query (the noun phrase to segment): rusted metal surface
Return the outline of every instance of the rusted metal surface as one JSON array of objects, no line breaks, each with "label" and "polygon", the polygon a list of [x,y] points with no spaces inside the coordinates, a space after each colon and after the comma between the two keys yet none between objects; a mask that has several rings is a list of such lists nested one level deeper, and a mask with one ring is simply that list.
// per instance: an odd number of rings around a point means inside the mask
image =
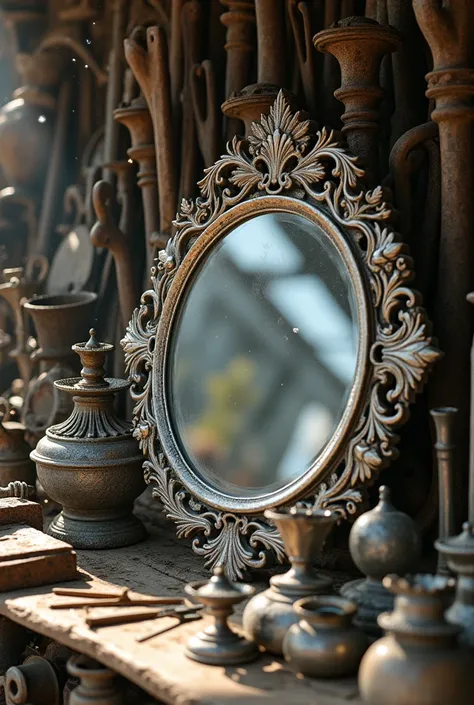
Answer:
[{"label": "rusted metal surface", "polygon": [[132,250],[132,243],[116,224],[112,214],[111,207],[113,200],[113,188],[106,180],[96,182],[93,189],[94,206],[98,220],[91,230],[91,238],[95,247],[106,247],[113,257],[117,274],[117,282],[121,316],[123,325],[134,309],[138,298],[134,277],[131,254]]},{"label": "rusted metal surface", "polygon": [[125,41],[125,55],[148,104],[154,127],[160,211],[160,233],[170,237],[177,200],[177,184],[175,140],[172,117],[168,67],[168,53],[166,36],[162,27],[151,27],[145,32],[139,28]]}]

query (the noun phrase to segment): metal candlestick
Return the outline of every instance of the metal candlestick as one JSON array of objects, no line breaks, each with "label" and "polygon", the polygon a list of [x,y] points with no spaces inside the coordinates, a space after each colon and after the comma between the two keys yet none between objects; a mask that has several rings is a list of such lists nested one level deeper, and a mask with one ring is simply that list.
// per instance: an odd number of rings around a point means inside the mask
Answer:
[{"label": "metal candlestick", "polygon": [[[458,575],[455,601],[446,614],[448,620],[463,627],[463,632],[461,636],[461,642],[474,649],[474,427],[474,343],[471,350],[471,418],[470,451],[469,496],[469,522],[465,523],[461,534],[450,538],[438,540],[435,544],[438,551],[447,559],[448,568]],[[470,293],[466,298],[470,303],[474,303],[474,293]]]},{"label": "metal candlestick", "polygon": [[[438,533],[441,540],[446,539],[454,534],[453,497],[452,479],[453,475],[453,460],[455,446],[453,439],[454,424],[458,409],[450,407],[442,407],[431,410],[430,413],[434,421],[436,430],[436,440],[435,447],[437,459],[439,498],[439,526]],[[438,560],[438,573],[448,573],[446,559],[441,553]]]},{"label": "metal candlestick", "polygon": [[198,634],[190,639],[187,645],[186,654],[190,659],[209,665],[235,665],[250,662],[259,657],[259,650],[254,642],[249,641],[232,630],[228,623],[228,617],[233,613],[233,606],[252,596],[255,592],[254,588],[248,585],[233,584],[226,578],[223,566],[215,568],[213,577],[207,582],[191,583],[185,587],[186,593],[196,601],[205,605],[215,622]]}]

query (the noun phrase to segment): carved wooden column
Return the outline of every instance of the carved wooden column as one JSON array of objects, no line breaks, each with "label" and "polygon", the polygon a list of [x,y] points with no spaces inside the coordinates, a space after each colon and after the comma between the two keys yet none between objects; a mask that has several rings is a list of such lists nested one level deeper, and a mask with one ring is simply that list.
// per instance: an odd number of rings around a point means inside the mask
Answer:
[{"label": "carved wooden column", "polygon": [[231,104],[230,113],[225,108],[234,95],[241,91],[248,82],[255,43],[254,39],[255,33],[255,23],[254,4],[252,0],[220,0],[229,9],[221,15],[221,21],[227,29],[225,48],[227,55],[225,90],[226,100],[221,108],[228,118],[226,131],[228,140],[239,131],[239,115],[235,115]]},{"label": "carved wooden column", "polygon": [[[257,27],[258,75],[258,83],[247,86],[239,92],[230,96],[222,106],[223,112],[229,117],[241,120],[245,127],[245,135],[249,135],[251,123],[260,119],[261,115],[268,113],[285,81],[286,68],[285,61],[285,38],[283,30],[285,22],[285,6],[283,0],[255,0]],[[291,105],[295,100],[287,90],[286,95]]]},{"label": "carved wooden column", "polygon": [[[434,404],[451,404],[459,409],[457,426],[458,468],[467,468],[469,433],[469,387],[466,383],[472,334],[472,315],[465,297],[474,287],[474,179],[473,175],[474,67],[474,3],[470,0],[457,0],[442,8],[437,0],[414,0],[413,5],[419,25],[431,49],[433,57],[433,71],[427,75],[428,87],[426,94],[435,101],[436,106],[431,118],[439,124],[441,159],[442,207],[437,290],[434,313],[435,331],[445,356],[436,370],[432,388]],[[458,492],[462,493],[462,478],[459,472],[455,480]]]},{"label": "carved wooden column", "polygon": [[286,47],[285,34],[285,0],[255,0],[255,8],[257,27],[258,65],[258,82],[272,84],[278,87],[284,87],[286,83],[286,72],[285,51]]},{"label": "carved wooden column", "polygon": [[127,152],[128,156],[139,164],[139,169],[137,183],[141,190],[143,203],[146,240],[147,262],[148,273],[153,261],[156,244],[153,237],[159,226],[158,198],[155,149],[153,135],[153,125],[145,99],[141,95],[128,104],[115,110],[114,115],[115,120],[124,125],[130,133],[131,145]]},{"label": "carved wooden column", "polygon": [[379,181],[379,162],[378,135],[380,114],[379,105],[384,95],[379,79],[380,68],[383,57],[389,52],[395,51],[401,44],[400,34],[392,28],[380,26],[377,22],[361,17],[354,17],[338,22],[336,26],[322,31],[314,37],[314,43],[318,50],[332,54],[338,60],[341,70],[341,87],[333,94],[345,105],[345,112],[342,117],[343,128],[350,150],[361,159],[362,165],[366,169],[368,184],[374,187]]},{"label": "carved wooden column", "polygon": [[221,15],[221,21],[227,29],[225,49],[227,53],[227,59],[225,93],[227,98],[233,93],[239,91],[246,85],[248,81],[254,47],[254,29],[255,23],[254,4],[252,0],[221,0],[221,3],[229,10]]}]

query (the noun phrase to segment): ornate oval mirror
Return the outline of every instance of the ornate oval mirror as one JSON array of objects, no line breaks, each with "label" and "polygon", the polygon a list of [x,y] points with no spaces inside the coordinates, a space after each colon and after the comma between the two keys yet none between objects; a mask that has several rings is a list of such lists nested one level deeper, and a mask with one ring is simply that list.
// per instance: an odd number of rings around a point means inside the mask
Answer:
[{"label": "ornate oval mirror", "polygon": [[358,345],[357,302],[348,264],[325,231],[304,217],[283,212],[258,215],[233,228],[212,250],[199,269],[178,314],[171,341],[168,372],[169,413],[182,455],[206,485],[237,499],[253,500],[266,495],[272,504],[274,493],[284,488],[287,493],[291,485],[316,464],[327,448],[344,416],[355,379]]},{"label": "ornate oval mirror", "polygon": [[146,455],[145,474],[168,516],[177,523],[179,536],[194,536],[193,547],[211,566],[225,558],[229,574],[238,578],[246,567],[260,567],[283,556],[281,540],[275,528],[262,517],[263,509],[302,501],[346,515],[354,512],[362,497],[361,489],[396,455],[397,427],[407,419],[409,405],[437,356],[418,294],[409,287],[414,271],[406,247],[389,225],[391,209],[384,201],[382,189],[364,190],[362,170],[326,130],[312,136],[308,123],[291,114],[281,93],[268,116],[253,125],[253,135],[246,141],[233,140],[226,153],[200,181],[201,198],[184,203],[176,222],[176,234],[152,271],[153,289],[143,295],[122,343],[133,384],[135,433]]}]

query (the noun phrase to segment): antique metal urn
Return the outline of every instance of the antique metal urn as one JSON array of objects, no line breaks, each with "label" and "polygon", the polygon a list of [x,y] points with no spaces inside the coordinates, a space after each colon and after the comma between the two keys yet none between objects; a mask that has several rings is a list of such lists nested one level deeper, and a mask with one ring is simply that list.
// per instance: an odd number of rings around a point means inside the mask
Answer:
[{"label": "antique metal urn", "polygon": [[51,523],[48,533],[72,544],[75,548],[114,548],[132,544],[142,540],[146,534],[144,527],[132,511],[133,501],[143,490],[142,457],[137,443],[132,436],[130,424],[119,419],[114,410],[114,395],[130,385],[127,381],[105,377],[104,362],[113,345],[97,342],[94,331],[90,329],[90,341],[72,346],[80,357],[82,365],[81,377],[56,381],[56,388],[73,395],[74,409],[67,420],[49,428],[30,456],[36,462],[38,477],[47,494],[63,506],[63,510]]},{"label": "antique metal urn", "polygon": [[312,567],[312,561],[321,551],[327,537],[335,524],[336,515],[327,510],[319,510],[294,507],[290,509],[267,510],[264,515],[275,523],[282,537],[291,567],[285,574],[273,576],[270,580],[270,588],[252,598],[247,605],[243,615],[243,624],[246,634],[270,653],[281,655],[283,640],[288,629],[301,619],[293,607],[295,602],[306,597],[329,592],[332,584],[330,580],[319,575]]},{"label": "antique metal urn", "polygon": [[466,649],[460,648],[457,639],[462,627],[447,623],[444,614],[447,599],[454,592],[454,580],[443,576],[419,575],[404,579],[396,576],[385,576],[384,585],[395,594],[394,611],[379,616],[379,624],[387,635],[372,644],[362,659],[358,677],[360,694],[364,703],[368,705],[443,705],[449,704],[466,705],[472,703],[474,688],[474,671],[472,654]]}]

